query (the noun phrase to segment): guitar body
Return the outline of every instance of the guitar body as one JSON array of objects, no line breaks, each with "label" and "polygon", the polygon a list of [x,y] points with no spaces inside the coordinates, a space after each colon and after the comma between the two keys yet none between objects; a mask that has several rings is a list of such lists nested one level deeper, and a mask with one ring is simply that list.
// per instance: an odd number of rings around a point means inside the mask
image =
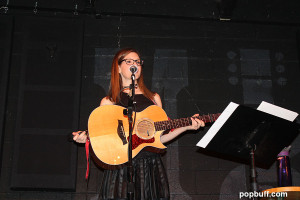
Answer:
[{"label": "guitar body", "polygon": [[[96,108],[90,115],[88,122],[89,135],[92,148],[96,156],[104,163],[110,165],[120,165],[128,162],[128,146],[129,128],[128,117],[123,114],[124,107],[116,105],[106,105]],[[135,126],[133,130],[133,145],[132,157],[134,157],[144,148],[148,146],[154,147],[160,149],[165,149],[166,147],[161,143],[160,138],[163,131],[156,131],[153,122],[169,120],[164,110],[156,105],[148,106],[145,110],[136,113],[136,119]]]}]

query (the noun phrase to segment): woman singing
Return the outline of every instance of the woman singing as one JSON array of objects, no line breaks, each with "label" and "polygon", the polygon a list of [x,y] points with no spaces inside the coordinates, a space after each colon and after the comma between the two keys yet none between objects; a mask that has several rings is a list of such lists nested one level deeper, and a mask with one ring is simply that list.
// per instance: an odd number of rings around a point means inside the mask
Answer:
[{"label": "woman singing", "polygon": [[[151,91],[145,86],[143,76],[143,63],[137,50],[130,48],[126,48],[117,52],[113,59],[111,70],[111,80],[108,95],[101,100],[100,106],[107,105],[116,105],[127,106],[128,100],[128,95],[130,95],[130,91],[129,86],[132,82],[131,77],[132,73],[130,70],[130,66],[134,65],[138,68],[135,74],[135,92],[136,112],[142,111],[151,105],[155,105],[162,107],[161,97],[156,93]],[[132,161],[134,174],[133,179],[135,188],[134,195],[135,200],[165,200],[170,199],[167,175],[162,162],[160,154],[151,152],[143,149]],[[105,169],[98,200],[127,199],[127,167],[126,166],[115,170],[106,170]],[[162,143],[168,142],[180,135],[182,133],[188,130],[196,130],[205,125],[203,121],[193,118],[198,115],[194,115],[192,118],[192,125],[175,129],[167,133],[161,135],[160,139]],[[79,143],[85,143],[87,140],[87,136],[85,131],[80,134],[81,130],[77,132],[73,132],[73,140]]]}]

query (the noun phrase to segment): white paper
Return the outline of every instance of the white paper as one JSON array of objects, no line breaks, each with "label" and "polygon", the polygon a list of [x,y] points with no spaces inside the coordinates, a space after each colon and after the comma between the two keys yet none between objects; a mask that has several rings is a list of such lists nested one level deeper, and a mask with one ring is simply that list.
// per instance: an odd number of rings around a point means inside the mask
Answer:
[{"label": "white paper", "polygon": [[292,122],[295,120],[298,115],[298,113],[294,112],[278,106],[262,101],[257,110],[273,115]]},{"label": "white paper", "polygon": [[229,104],[218,118],[211,127],[201,140],[197,143],[197,146],[204,148],[206,148],[206,147],[213,138],[224,124],[227,120],[229,118],[239,105],[235,103],[231,102]]}]

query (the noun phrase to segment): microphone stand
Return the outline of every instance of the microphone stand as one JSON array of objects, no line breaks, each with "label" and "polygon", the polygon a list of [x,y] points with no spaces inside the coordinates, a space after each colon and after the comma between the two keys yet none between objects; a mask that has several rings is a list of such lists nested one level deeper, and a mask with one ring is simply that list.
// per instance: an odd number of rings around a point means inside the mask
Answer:
[{"label": "microphone stand", "polygon": [[133,200],[134,198],[134,188],[133,175],[132,156],[132,140],[133,124],[133,120],[132,116],[134,107],[135,89],[135,74],[132,72],[131,78],[132,82],[132,84],[130,84],[130,87],[132,94],[129,98],[128,101],[127,113],[129,124],[129,134],[128,153],[128,176],[127,195],[129,200]]}]

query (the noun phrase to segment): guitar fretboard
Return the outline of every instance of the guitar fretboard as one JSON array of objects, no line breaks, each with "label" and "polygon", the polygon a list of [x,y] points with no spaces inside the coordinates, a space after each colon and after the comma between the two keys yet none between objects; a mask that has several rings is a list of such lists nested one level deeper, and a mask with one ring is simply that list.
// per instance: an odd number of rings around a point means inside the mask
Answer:
[{"label": "guitar fretboard", "polygon": [[[190,117],[186,118],[183,118],[170,120],[154,122],[154,124],[156,131],[166,130],[173,129],[177,128],[182,127],[188,126],[192,124],[192,121]],[[211,123],[217,120],[221,113],[216,113],[218,114],[211,114],[195,117],[205,122],[206,123]]]}]

